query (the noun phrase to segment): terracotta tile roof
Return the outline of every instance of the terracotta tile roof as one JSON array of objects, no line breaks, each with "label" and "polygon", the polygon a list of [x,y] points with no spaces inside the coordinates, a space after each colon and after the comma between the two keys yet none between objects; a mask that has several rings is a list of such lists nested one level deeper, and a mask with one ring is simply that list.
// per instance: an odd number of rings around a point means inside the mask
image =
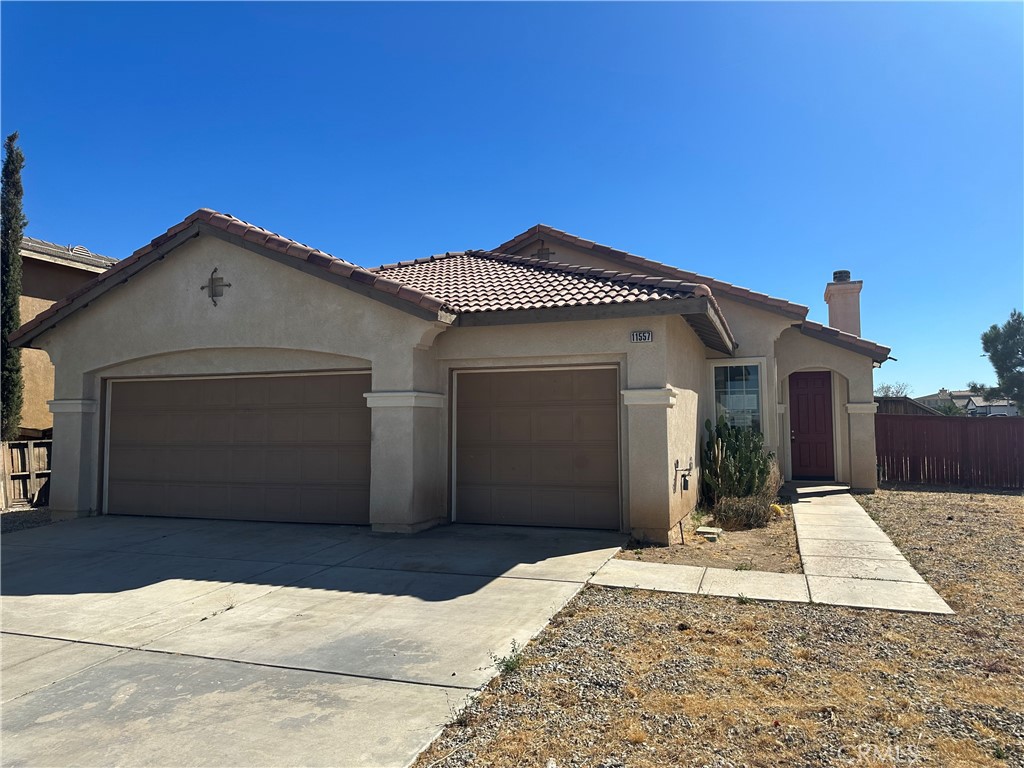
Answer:
[{"label": "terracotta tile roof", "polygon": [[24,236],[22,242],[21,251],[22,257],[39,258],[48,261],[64,263],[72,267],[79,267],[83,266],[93,271],[103,270],[116,263],[116,259],[98,254],[93,253],[83,246],[61,245],[32,237]]},{"label": "terracotta tile roof", "polygon": [[876,343],[819,323],[805,320],[797,326],[802,333],[826,342],[831,343],[857,353],[865,355],[880,363],[888,359],[892,349]]},{"label": "terracotta tile roof", "polygon": [[8,340],[14,345],[25,345],[33,338],[108,290],[126,280],[155,259],[160,248],[191,228],[198,225],[215,234],[220,233],[236,237],[279,254],[297,259],[336,275],[341,276],[430,312],[446,312],[448,308],[443,301],[415,288],[394,281],[349,262],[228,215],[205,208],[197,211],[150,242],[93,279],[85,283],[11,334]]},{"label": "terracotta tile roof", "polygon": [[655,301],[680,298],[711,297],[711,292],[706,286],[665,278],[553,263],[532,258],[487,251],[465,251],[381,266],[372,271],[440,298],[458,313],[468,313]]},{"label": "terracotta tile roof", "polygon": [[804,319],[809,311],[808,307],[665,264],[647,259],[640,256],[570,234],[544,224],[538,224],[497,247],[495,251],[508,252],[535,239],[555,239],[577,248],[591,251],[597,255],[622,263],[632,270],[649,274],[654,273],[674,277],[686,282],[707,285],[717,296],[725,296],[771,310],[798,319]]}]

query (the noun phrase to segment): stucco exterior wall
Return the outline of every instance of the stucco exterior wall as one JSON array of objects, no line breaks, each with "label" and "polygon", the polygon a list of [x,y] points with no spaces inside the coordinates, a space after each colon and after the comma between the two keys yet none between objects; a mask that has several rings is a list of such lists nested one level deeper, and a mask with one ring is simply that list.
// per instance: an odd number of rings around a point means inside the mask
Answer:
[{"label": "stucco exterior wall", "polygon": [[[117,287],[36,340],[56,365],[53,470],[51,505],[55,510],[79,513],[100,508],[101,380],[112,376],[229,374],[286,371],[372,369],[374,391],[409,390],[416,381],[413,348],[434,331],[431,323],[212,237],[201,237],[187,243],[124,284]],[[374,436],[377,441],[417,445],[415,419],[410,408],[406,424],[396,424],[396,414],[374,415]],[[380,476],[371,481],[382,488],[377,516],[387,516],[390,506],[424,496],[413,492],[411,476],[404,487],[397,479]],[[202,287],[214,268],[231,286],[215,307]]]},{"label": "stucco exterior wall", "polygon": [[[21,353],[24,390],[21,426],[28,429],[43,430],[52,426],[52,416],[46,402],[53,398],[54,384],[54,368],[47,354],[41,350],[31,349],[23,349]],[[53,304],[52,300],[40,299],[22,295],[19,300],[19,304],[22,323],[30,320]]]},{"label": "stucco exterior wall", "polygon": [[[227,375],[335,370],[372,371],[371,520],[377,530],[412,532],[448,519],[450,391],[451,372],[472,368],[601,365],[618,366],[621,388],[635,397],[660,400],[655,406],[622,398],[620,430],[623,527],[650,539],[668,541],[671,529],[692,507],[695,483],[687,494],[672,491],[675,458],[685,467],[694,451],[694,415],[697,409],[704,348],[680,317],[625,318],[506,326],[449,328],[411,315],[213,237],[202,236],[182,246],[36,340],[56,362],[54,472],[51,500],[54,510],[77,514],[102,508],[102,442],[105,382],[115,378]],[[214,268],[229,285],[215,307],[202,287]],[[629,338],[632,330],[653,330],[655,342],[635,344]]]},{"label": "stucco exterior wall", "polygon": [[[784,331],[776,345],[777,373],[780,381],[787,382],[790,374],[799,371],[829,370],[833,372],[833,407],[837,446],[835,458],[837,480],[848,483],[856,489],[871,490],[877,487],[877,480],[874,425],[874,414],[877,407],[873,398],[873,365],[870,358],[806,336],[794,328]],[[784,430],[789,430],[789,395],[787,386],[781,390]],[[788,441],[783,441],[783,454],[787,469],[791,466]]]},{"label": "stucco exterior wall", "polygon": [[[678,539],[678,521],[693,508],[695,483],[687,494],[672,491],[675,457],[685,466],[693,452],[693,420],[699,401],[698,389],[703,366],[703,346],[683,319],[676,315],[504,326],[451,328],[438,337],[434,351],[445,381],[450,381],[451,373],[458,370],[600,365],[618,365],[623,396],[620,412],[620,446],[623,529],[640,539],[665,542]],[[447,400],[438,448],[447,455],[450,400]],[[630,332],[636,330],[652,330],[655,341],[648,343],[631,343]]]},{"label": "stucco exterior wall", "polygon": [[[79,286],[95,277],[96,272],[56,264],[29,257],[23,257],[22,294],[19,299],[21,322],[26,323]],[[47,402],[54,396],[54,368],[46,352],[34,349],[22,349],[22,368],[24,387],[24,401],[21,420],[22,428],[34,430],[45,430],[54,424]]]}]

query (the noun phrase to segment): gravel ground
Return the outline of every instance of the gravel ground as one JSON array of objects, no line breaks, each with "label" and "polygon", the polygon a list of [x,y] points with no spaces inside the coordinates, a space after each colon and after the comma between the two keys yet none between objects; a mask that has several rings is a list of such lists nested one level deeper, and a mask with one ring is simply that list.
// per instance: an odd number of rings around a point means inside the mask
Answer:
[{"label": "gravel ground", "polygon": [[709,542],[694,532],[699,525],[715,526],[714,519],[689,517],[684,522],[683,543],[666,546],[632,541],[616,556],[621,559],[731,569],[764,571],[782,573],[802,573],[792,513],[792,505],[784,505],[782,516],[772,518],[766,527],[746,530],[724,531],[716,542]]},{"label": "gravel ground", "polygon": [[28,508],[7,510],[0,512],[0,534],[30,528],[48,525],[53,522],[48,508]]},{"label": "gravel ground", "polygon": [[625,766],[828,766],[835,765],[1024,766],[1024,607],[1020,571],[1024,548],[1024,497],[1016,495],[889,490],[862,499],[863,504],[953,608],[955,616],[934,616],[784,603],[744,603],[731,599],[590,587],[571,602],[505,672],[420,757],[415,766],[516,766],[618,768]]}]

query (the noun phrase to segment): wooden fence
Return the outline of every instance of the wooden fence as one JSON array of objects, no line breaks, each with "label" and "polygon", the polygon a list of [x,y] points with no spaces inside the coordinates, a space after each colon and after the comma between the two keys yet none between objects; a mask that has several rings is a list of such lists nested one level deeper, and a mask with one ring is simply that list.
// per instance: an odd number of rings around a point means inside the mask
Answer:
[{"label": "wooden fence", "polygon": [[50,468],[51,440],[23,440],[2,443],[2,453],[0,459],[3,487],[2,499],[3,509],[31,505],[50,476]]},{"label": "wooden fence", "polygon": [[1024,417],[964,417],[875,414],[876,451],[881,481],[985,488],[1024,489]]}]

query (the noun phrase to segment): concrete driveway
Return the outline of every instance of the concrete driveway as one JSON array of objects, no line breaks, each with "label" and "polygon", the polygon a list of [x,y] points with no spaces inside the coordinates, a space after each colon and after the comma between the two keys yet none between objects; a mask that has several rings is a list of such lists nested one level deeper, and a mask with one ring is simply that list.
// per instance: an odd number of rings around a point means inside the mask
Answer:
[{"label": "concrete driveway", "polygon": [[625,537],[595,532],[453,525],[408,537],[373,534],[366,528],[103,516],[8,534],[2,541],[2,741],[4,766],[403,766],[410,762],[471,695],[495,674],[492,658],[533,637],[621,545]]}]

